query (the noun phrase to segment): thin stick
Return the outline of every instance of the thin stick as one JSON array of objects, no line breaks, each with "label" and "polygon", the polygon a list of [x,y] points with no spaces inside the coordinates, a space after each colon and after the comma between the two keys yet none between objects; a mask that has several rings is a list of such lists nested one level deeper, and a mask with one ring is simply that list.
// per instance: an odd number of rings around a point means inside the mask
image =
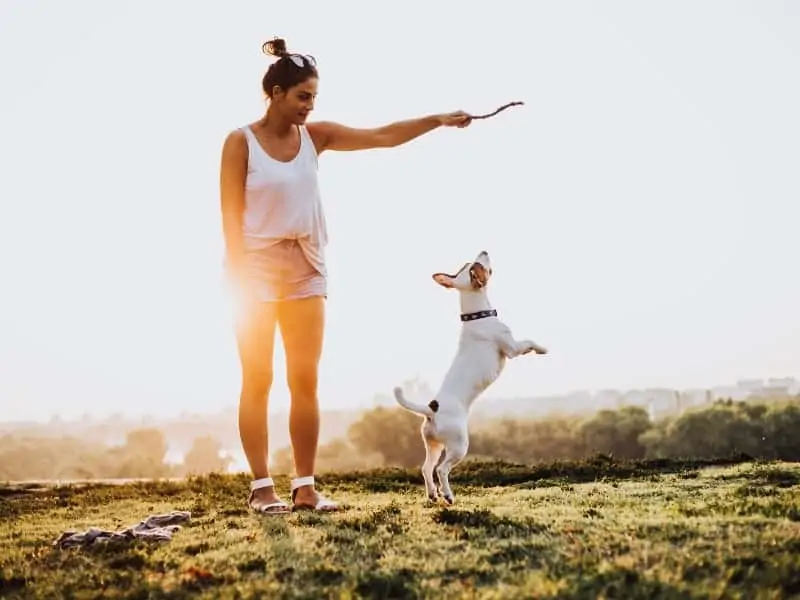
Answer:
[{"label": "thin stick", "polygon": [[493,112],[481,115],[472,115],[469,117],[473,120],[480,119],[485,119],[494,116],[510,107],[520,105],[524,105],[524,102],[519,101],[515,101],[504,105],[494,111]]}]

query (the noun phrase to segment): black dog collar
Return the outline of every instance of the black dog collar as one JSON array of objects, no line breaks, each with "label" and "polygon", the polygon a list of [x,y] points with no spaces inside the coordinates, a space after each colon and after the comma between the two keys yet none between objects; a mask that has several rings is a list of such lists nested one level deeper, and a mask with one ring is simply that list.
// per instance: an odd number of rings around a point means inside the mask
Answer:
[{"label": "black dog collar", "polygon": [[461,321],[464,322],[476,320],[489,317],[497,317],[497,312],[495,308],[490,310],[485,310],[471,313],[461,314],[460,317]]}]

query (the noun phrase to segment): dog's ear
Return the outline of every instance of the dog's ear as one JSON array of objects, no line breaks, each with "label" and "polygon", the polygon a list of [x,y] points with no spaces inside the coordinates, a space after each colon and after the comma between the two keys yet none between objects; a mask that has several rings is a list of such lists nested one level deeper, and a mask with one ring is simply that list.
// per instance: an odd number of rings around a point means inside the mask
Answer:
[{"label": "dog's ear", "polygon": [[453,282],[453,277],[447,274],[443,273],[434,273],[432,276],[433,280],[441,286],[449,289],[454,287]]}]

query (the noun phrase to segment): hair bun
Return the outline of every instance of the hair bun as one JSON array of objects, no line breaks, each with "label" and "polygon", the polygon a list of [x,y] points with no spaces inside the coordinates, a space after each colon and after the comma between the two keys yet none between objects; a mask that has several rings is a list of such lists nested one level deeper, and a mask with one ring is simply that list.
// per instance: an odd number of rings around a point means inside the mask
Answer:
[{"label": "hair bun", "polygon": [[284,39],[276,37],[262,44],[262,52],[265,54],[280,58],[288,54],[286,43]]}]

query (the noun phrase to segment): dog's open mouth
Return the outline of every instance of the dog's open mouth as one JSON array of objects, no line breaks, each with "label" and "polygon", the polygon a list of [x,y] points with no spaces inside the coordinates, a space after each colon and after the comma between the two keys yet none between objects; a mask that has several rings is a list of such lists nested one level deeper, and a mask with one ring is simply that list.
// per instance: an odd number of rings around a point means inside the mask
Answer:
[{"label": "dog's open mouth", "polygon": [[476,262],[471,265],[469,273],[471,284],[474,289],[481,289],[487,285],[489,276],[487,270],[482,264]]}]

